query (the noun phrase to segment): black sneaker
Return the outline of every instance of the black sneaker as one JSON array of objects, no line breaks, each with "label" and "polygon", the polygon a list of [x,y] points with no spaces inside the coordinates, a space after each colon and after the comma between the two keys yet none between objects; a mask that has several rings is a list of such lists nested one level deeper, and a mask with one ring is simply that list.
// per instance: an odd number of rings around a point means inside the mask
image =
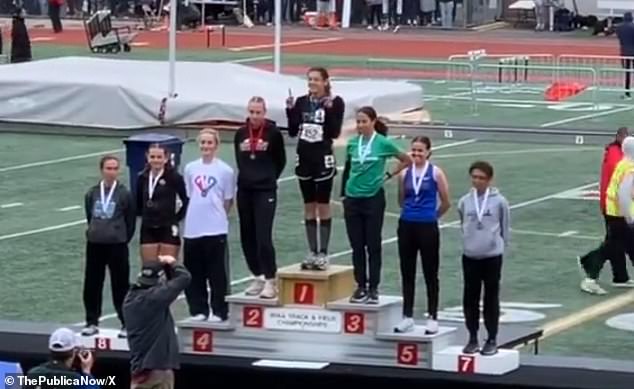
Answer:
[{"label": "black sneaker", "polygon": [[127,331],[125,327],[123,325],[119,333],[118,334],[118,338],[122,339],[126,339],[127,337]]},{"label": "black sneaker", "polygon": [[468,343],[463,349],[463,353],[466,354],[475,354],[480,350],[479,346],[478,341],[479,340],[471,338]]},{"label": "black sneaker", "polygon": [[494,339],[490,339],[485,342],[485,343],[481,351],[481,355],[486,356],[491,356],[497,354],[498,351],[496,342]]},{"label": "black sneaker", "polygon": [[368,299],[367,303],[370,304],[378,304],[379,302],[379,294],[377,289],[370,289],[368,295]]},{"label": "black sneaker", "polygon": [[350,302],[353,303],[365,303],[368,299],[369,296],[367,290],[363,288],[357,288],[353,294],[350,298]]}]

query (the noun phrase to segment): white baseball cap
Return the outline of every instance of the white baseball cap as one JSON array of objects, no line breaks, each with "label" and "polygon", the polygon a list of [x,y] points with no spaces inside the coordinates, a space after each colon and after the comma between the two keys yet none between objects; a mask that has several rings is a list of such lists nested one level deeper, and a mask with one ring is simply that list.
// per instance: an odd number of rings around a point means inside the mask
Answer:
[{"label": "white baseball cap", "polygon": [[81,341],[79,337],[75,332],[70,329],[66,328],[59,328],[53,332],[49,339],[49,350],[55,352],[67,352],[72,350],[81,346]]}]

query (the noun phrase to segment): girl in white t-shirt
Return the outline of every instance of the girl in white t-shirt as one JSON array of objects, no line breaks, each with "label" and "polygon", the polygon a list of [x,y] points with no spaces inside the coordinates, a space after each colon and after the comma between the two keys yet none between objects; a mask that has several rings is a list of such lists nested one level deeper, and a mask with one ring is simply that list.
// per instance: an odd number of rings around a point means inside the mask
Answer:
[{"label": "girl in white t-shirt", "polygon": [[[192,280],[186,291],[186,296],[192,321],[225,321],[228,317],[228,306],[225,299],[228,289],[228,262],[227,239],[229,224],[228,215],[233,203],[235,191],[235,175],[233,169],[226,163],[215,156],[220,142],[218,132],[212,129],[203,129],[198,136],[201,158],[186,165],[184,175],[189,200],[184,226],[184,264],[192,275]],[[212,294],[208,295],[208,283]]]}]

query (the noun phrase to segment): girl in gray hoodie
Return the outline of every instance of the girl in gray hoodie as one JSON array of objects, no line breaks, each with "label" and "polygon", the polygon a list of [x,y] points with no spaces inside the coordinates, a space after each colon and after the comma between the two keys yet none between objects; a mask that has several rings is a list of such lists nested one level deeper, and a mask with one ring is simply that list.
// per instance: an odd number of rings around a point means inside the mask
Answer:
[{"label": "girl in gray hoodie", "polygon": [[484,322],[489,336],[481,351],[481,355],[493,355],[497,353],[496,340],[500,313],[499,294],[502,264],[502,259],[510,237],[510,209],[507,201],[497,188],[491,186],[494,170],[488,162],[476,161],[469,168],[473,188],[461,198],[458,205],[463,243],[463,255],[462,259],[464,279],[463,307],[466,325],[470,335],[470,339],[463,352],[467,354],[477,353],[480,349],[478,339],[481,291],[484,286]]}]

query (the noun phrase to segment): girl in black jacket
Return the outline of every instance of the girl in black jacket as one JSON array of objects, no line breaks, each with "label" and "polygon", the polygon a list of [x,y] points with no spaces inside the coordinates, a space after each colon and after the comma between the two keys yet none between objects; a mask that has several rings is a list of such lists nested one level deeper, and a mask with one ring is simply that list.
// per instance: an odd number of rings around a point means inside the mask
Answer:
[{"label": "girl in black jacket", "polygon": [[[173,167],[169,161],[169,153],[161,144],[151,144],[147,153],[147,165],[143,172],[139,175],[137,183],[137,211],[142,220],[140,233],[141,255],[143,263],[150,261],[156,261],[160,255],[178,256],[181,242],[180,238],[179,223],[185,216],[188,200],[184,179]],[[177,203],[177,197],[181,203],[179,207]]]},{"label": "girl in black jacket", "polygon": [[245,292],[248,295],[271,299],[277,296],[275,281],[277,271],[275,253],[272,238],[273,224],[277,200],[277,180],[286,166],[286,157],[283,138],[275,123],[266,119],[266,104],[262,97],[252,97],[248,105],[249,117],[245,125],[235,133],[234,145],[238,171],[237,207],[239,216],[242,249],[249,268],[255,279]]}]

